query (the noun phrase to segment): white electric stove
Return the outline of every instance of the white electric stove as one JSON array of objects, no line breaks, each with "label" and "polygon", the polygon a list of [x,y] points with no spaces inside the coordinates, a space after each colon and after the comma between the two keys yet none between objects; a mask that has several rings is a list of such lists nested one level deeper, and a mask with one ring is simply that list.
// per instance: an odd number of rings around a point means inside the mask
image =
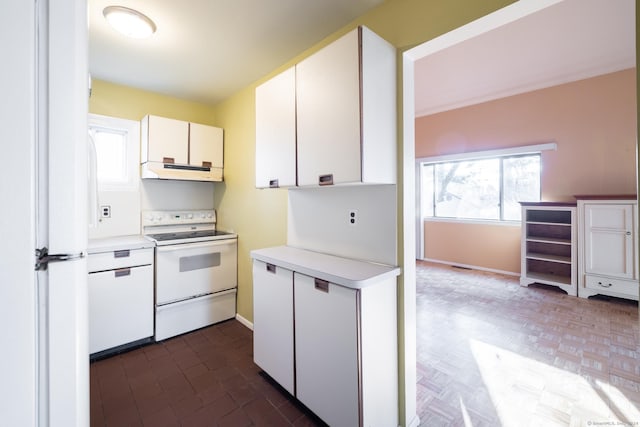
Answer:
[{"label": "white electric stove", "polygon": [[236,316],[237,270],[237,234],[216,230],[216,210],[182,210],[180,211],[144,211],[142,215],[143,235],[155,243],[155,340],[159,341],[222,321]]}]

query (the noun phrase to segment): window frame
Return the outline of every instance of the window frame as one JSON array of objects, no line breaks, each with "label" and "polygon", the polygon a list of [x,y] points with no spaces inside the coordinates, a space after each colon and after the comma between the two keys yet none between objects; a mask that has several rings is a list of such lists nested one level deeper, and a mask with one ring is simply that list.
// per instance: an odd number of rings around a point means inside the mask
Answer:
[{"label": "window frame", "polygon": [[127,180],[122,182],[102,182],[98,181],[98,191],[138,191],[140,180],[140,123],[136,121],[90,113],[88,117],[88,129],[91,134],[92,129],[101,129],[124,135],[125,147],[124,160],[127,173]]},{"label": "window frame", "polygon": [[[424,214],[423,193],[423,165],[428,164],[460,162],[486,159],[493,158],[500,158],[500,218],[504,218],[504,194],[503,159],[536,154],[541,156],[541,168],[542,166],[542,152],[549,150],[557,150],[557,143],[553,142],[547,143],[507,148],[506,149],[490,150],[463,153],[428,157],[416,158],[416,194],[418,209],[417,216],[419,223],[420,235],[424,235],[424,221],[441,222],[474,223],[481,224],[511,225],[519,226],[521,221],[498,219],[481,219],[431,216],[426,218]],[[432,204],[436,202],[432,199]],[[540,190],[542,194],[542,185]],[[435,215],[435,204],[434,209]]]}]

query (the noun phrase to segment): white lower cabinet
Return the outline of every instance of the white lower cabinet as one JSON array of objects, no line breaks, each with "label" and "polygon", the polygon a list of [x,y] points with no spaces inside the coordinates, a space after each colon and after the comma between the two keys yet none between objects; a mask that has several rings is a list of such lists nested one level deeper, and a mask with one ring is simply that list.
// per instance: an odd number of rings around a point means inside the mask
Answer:
[{"label": "white lower cabinet", "polygon": [[294,396],[294,377],[293,286],[293,271],[260,261],[254,259],[253,263],[254,293],[254,361],[258,365],[290,393]]},{"label": "white lower cabinet", "polygon": [[359,355],[359,291],[343,287],[296,273],[295,278],[295,338],[296,360],[296,397],[317,415],[331,426],[358,426],[360,415]]},{"label": "white lower cabinet", "polygon": [[399,268],[351,260],[288,247],[279,247],[253,251],[254,325],[254,361],[268,374],[330,426],[398,426],[397,308],[396,281]]},{"label": "white lower cabinet", "polygon": [[154,296],[153,285],[153,249],[147,249],[115,251],[89,255],[88,264],[89,268],[88,283],[89,327],[89,348],[90,354],[98,353],[153,336],[154,323],[153,300]]}]

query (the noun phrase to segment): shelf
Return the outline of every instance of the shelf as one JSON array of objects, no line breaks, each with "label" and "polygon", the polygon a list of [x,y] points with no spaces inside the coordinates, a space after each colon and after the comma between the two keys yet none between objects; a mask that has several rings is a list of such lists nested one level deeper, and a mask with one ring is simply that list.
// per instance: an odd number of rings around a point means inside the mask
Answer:
[{"label": "shelf", "polygon": [[533,221],[527,221],[526,224],[540,225],[549,226],[556,226],[571,227],[572,225],[573,224],[561,222],[553,222]]},{"label": "shelf", "polygon": [[551,284],[560,283],[566,285],[571,285],[571,277],[567,276],[561,276],[552,274],[536,273],[530,272],[527,274],[527,278],[541,283],[547,284]]},{"label": "shelf", "polygon": [[526,254],[526,259],[530,259],[553,262],[568,264],[571,264],[571,257],[555,255],[552,254],[531,252]]},{"label": "shelf", "polygon": [[560,208],[550,209],[546,209],[526,208],[523,218],[527,223],[555,224],[559,225],[562,224],[571,226],[572,222],[571,210],[569,208],[565,209]]},{"label": "shelf", "polygon": [[572,240],[572,230],[571,226],[566,226],[565,224],[531,223],[527,222],[523,231],[525,234],[527,239],[554,239],[570,241]]},{"label": "shelf", "polygon": [[526,239],[527,242],[534,242],[554,244],[564,245],[568,245],[568,246],[572,245],[572,241],[569,239],[564,239],[547,237],[529,236]]}]

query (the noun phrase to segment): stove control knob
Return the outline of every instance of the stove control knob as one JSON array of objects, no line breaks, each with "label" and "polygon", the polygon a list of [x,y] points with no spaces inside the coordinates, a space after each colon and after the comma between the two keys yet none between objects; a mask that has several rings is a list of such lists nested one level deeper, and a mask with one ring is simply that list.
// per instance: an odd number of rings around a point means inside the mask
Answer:
[{"label": "stove control knob", "polygon": [[201,213],[200,216],[200,217],[204,219],[205,217],[205,213]]},{"label": "stove control knob", "polygon": [[190,213],[186,215],[187,219],[193,219],[193,214]]},{"label": "stove control knob", "polygon": [[207,213],[207,218],[212,218],[213,216],[213,214],[211,213]]}]

